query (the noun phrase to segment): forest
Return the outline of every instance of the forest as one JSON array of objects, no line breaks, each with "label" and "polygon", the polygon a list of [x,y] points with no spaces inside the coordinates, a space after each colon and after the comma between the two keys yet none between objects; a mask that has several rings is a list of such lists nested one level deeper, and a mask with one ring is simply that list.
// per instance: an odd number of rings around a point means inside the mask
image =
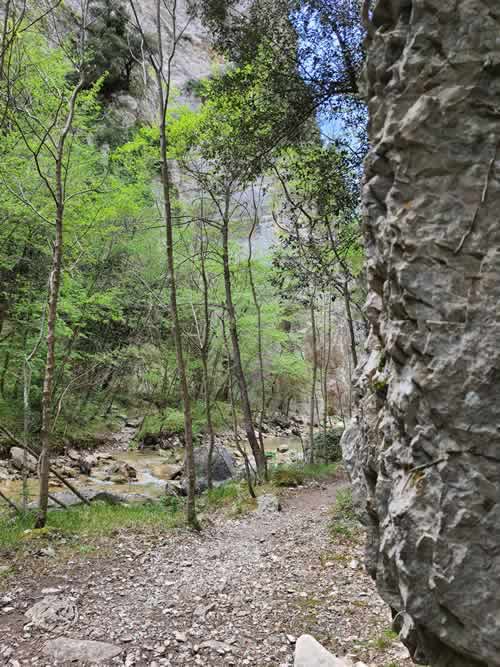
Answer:
[{"label": "forest", "polygon": [[[251,16],[231,30],[245,34],[247,55],[222,45],[227,36],[212,4],[196,8],[216,31],[227,58],[211,66],[210,76],[176,86],[174,72],[180,46],[193,21],[195,8],[172,8],[152,33],[135,8],[110,0],[96,0],[78,8],[9,5],[4,24],[2,67],[3,95],[1,176],[2,202],[0,423],[8,448],[10,434],[40,452],[40,528],[46,522],[50,454],[84,443],[90,447],[94,436],[119,427],[121,415],[142,419],[138,443],[146,436],[179,435],[186,452],[189,522],[194,523],[193,447],[204,438],[209,442],[208,479],[217,429],[241,428],[249,450],[248,470],[258,481],[267,475],[261,425],[273,416],[307,418],[310,426],[304,445],[309,463],[314,461],[314,428],[322,424],[324,436],[351,412],[350,382],[363,332],[361,269],[363,261],[359,235],[359,167],[363,152],[363,114],[353,123],[349,110],[361,106],[354,91],[328,91],[331,64],[315,63],[312,42],[316,36],[331,51],[332,39],[317,21],[339,19],[314,7],[299,17],[300,37],[282,6],[274,8],[274,23],[281,24],[280,61],[271,25],[257,39]],[[361,26],[352,6],[341,25],[349,42],[337,65],[343,78],[360,65]],[[133,123],[124,118],[119,105],[123,96],[149,96],[148,107]],[[347,128],[324,135],[334,106]],[[303,61],[314,87],[296,67]]]},{"label": "forest", "polygon": [[[210,0],[2,0],[0,7],[0,591],[1,660],[14,667],[26,664],[215,665],[371,667],[495,667],[500,664],[498,598],[486,581],[484,562],[498,584],[498,472],[492,467],[496,439],[494,311],[496,236],[490,218],[498,188],[498,150],[492,118],[500,15],[488,0]],[[463,590],[470,582],[490,629],[478,628],[477,612]],[[462,56],[451,43],[462,38]]]}]

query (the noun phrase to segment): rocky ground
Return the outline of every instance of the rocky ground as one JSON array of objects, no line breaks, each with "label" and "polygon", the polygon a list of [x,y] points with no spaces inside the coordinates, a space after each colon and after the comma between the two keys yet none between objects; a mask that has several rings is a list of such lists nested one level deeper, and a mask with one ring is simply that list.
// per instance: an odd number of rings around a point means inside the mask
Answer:
[{"label": "rocky ground", "polygon": [[[49,557],[25,562],[12,577],[4,579],[0,593],[0,663],[14,667],[31,664],[53,666],[72,659],[74,664],[86,664],[84,656],[107,665],[147,666],[174,665],[280,667],[292,664],[295,638],[309,632],[337,655],[349,654],[375,667],[402,667],[410,664],[405,649],[388,635],[389,615],[362,567],[362,539],[332,538],[329,528],[331,509],[341,481],[319,487],[289,491],[282,500],[282,511],[252,512],[234,520],[220,514],[199,535],[184,531],[152,536],[121,533],[99,546],[100,557],[79,556],[68,562]],[[88,640],[103,642],[103,646],[88,644]]]}]

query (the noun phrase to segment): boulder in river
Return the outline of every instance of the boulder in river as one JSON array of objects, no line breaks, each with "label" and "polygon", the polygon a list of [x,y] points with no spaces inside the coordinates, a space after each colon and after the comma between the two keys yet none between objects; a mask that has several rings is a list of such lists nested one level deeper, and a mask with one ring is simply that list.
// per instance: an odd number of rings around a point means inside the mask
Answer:
[{"label": "boulder in river", "polygon": [[127,483],[131,480],[135,480],[137,477],[137,473],[134,467],[125,462],[121,461],[117,461],[109,467],[107,472],[111,475],[111,481],[117,484]]},{"label": "boulder in river", "polygon": [[26,469],[31,472],[36,472],[37,466],[37,459],[32,455],[19,447],[12,447],[10,450],[10,458],[12,463],[14,467],[20,470],[24,469],[24,461],[26,461]]},{"label": "boulder in river", "polygon": [[[234,458],[230,451],[222,445],[216,445],[213,452],[212,465],[212,479],[215,485],[228,481],[236,477],[236,468]],[[197,491],[200,493],[207,489],[207,469],[209,446],[201,446],[194,449],[194,457],[197,486]],[[184,487],[187,488],[187,480],[184,480]]]}]

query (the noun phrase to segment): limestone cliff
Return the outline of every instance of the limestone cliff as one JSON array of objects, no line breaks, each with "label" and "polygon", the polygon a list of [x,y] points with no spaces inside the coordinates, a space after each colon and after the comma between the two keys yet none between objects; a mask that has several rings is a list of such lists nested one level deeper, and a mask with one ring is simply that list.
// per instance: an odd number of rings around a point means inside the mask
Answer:
[{"label": "limestone cliff", "polygon": [[370,117],[371,150],[367,159],[364,192],[364,228],[369,286],[368,313],[371,325],[367,359],[359,371],[357,417],[343,439],[345,457],[368,528],[367,562],[382,595],[393,609],[416,659],[438,667],[500,667],[500,233],[499,216],[500,198],[500,6],[497,0],[378,0],[373,13],[366,80]]}]

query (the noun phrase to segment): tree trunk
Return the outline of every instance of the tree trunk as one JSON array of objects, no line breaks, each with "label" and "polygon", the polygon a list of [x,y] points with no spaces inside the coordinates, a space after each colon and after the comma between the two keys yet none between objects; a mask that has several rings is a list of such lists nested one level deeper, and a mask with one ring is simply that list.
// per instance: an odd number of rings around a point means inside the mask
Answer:
[{"label": "tree trunk", "polygon": [[[243,457],[245,469],[245,475],[250,496],[255,499],[256,497],[254,486],[252,482],[252,471],[246,450],[240,445],[240,440],[238,430],[238,423],[235,400],[234,393],[233,380],[232,365],[230,365],[229,372],[229,392],[231,408],[233,431],[235,440],[235,444],[242,457]],[[231,357],[231,354],[227,338],[224,319],[222,321],[223,336],[229,358]]]},{"label": "tree trunk", "polygon": [[344,300],[347,320],[348,324],[350,339],[352,359],[354,368],[356,368],[358,364],[358,359],[356,345],[356,340],[353,321],[352,315],[349,285],[349,281],[345,279],[343,293],[344,291]]},{"label": "tree trunk", "polygon": [[[188,486],[186,507],[187,523],[191,527],[199,531],[200,527],[197,519],[195,502],[196,484],[194,461],[191,400],[185,363],[177,301],[177,292],[173,242],[173,222],[171,196],[171,179],[168,158],[166,119],[169,101],[170,89],[170,68],[175,49],[177,37],[174,26],[172,49],[168,59],[168,69],[166,81],[166,90],[164,90],[162,33],[161,22],[161,2],[157,0],[156,5],[156,24],[160,63],[155,69],[158,85],[161,177],[165,223],[167,272],[169,287],[169,306],[172,323],[172,335],[174,340],[184,414],[185,463]],[[172,19],[175,23],[175,5]]]},{"label": "tree trunk", "polygon": [[[63,228],[64,206],[62,202],[58,207],[56,219],[56,235],[53,249],[51,274],[49,281],[49,293],[47,327],[47,351],[42,394],[41,451],[39,466],[40,484],[38,513],[35,525],[36,529],[45,526],[47,516],[49,485],[50,459],[51,411],[52,388],[55,368],[55,356],[56,338],[55,331],[57,319],[57,311],[60,287],[63,243]],[[61,176],[59,172],[60,184],[62,184]]]},{"label": "tree trunk", "polygon": [[65,177],[63,164],[66,140],[72,127],[77,98],[84,84],[84,80],[82,76],[73,90],[68,103],[68,114],[58,140],[55,164],[55,199],[56,203],[55,232],[49,288],[47,318],[47,353],[44,374],[41,408],[42,415],[41,424],[41,453],[39,463],[40,489],[39,496],[39,507],[35,526],[39,528],[44,527],[47,519],[48,495],[50,464],[50,446],[52,415],[51,407],[55,364],[56,336],[56,328],[61,277],[63,244],[63,231],[65,204]]},{"label": "tree trunk", "polygon": [[252,262],[252,238],[257,222],[256,202],[254,197],[253,206],[254,204],[255,217],[248,238],[248,266],[249,280],[254,304],[257,316],[257,345],[259,365],[259,373],[261,396],[261,406],[259,418],[259,443],[264,460],[265,470],[264,472],[266,481],[268,480],[267,460],[265,456],[265,448],[263,434],[263,422],[265,417],[266,405],[265,377],[264,368],[262,332],[262,319],[261,306],[258,297],[253,275]]},{"label": "tree trunk", "polygon": [[[215,446],[215,435],[212,417],[211,388],[208,365],[211,333],[211,322],[209,304],[209,286],[206,268],[206,264],[205,249],[203,239],[204,230],[200,229],[201,236],[200,245],[200,252],[201,274],[203,286],[203,305],[204,323],[203,340],[200,348],[203,373],[203,380],[205,403],[205,411],[209,436],[209,446],[207,460],[207,486],[209,490],[213,487],[212,472],[213,454]],[[203,218],[203,209],[200,216]]]},{"label": "tree trunk", "polygon": [[318,368],[317,349],[317,335],[315,309],[315,295],[311,299],[310,307],[312,338],[312,376],[310,400],[310,413],[309,436],[309,450],[308,463],[314,463],[314,424],[315,418],[316,396],[317,372]]},{"label": "tree trunk", "polygon": [[256,436],[246,380],[242,365],[235,310],[232,297],[232,291],[229,261],[229,194],[226,194],[226,200],[222,230],[222,243],[223,265],[226,305],[229,327],[229,331],[232,347],[232,360],[233,368],[239,388],[246,434],[256,465],[258,477],[264,479],[266,472],[265,456],[264,456]]}]

